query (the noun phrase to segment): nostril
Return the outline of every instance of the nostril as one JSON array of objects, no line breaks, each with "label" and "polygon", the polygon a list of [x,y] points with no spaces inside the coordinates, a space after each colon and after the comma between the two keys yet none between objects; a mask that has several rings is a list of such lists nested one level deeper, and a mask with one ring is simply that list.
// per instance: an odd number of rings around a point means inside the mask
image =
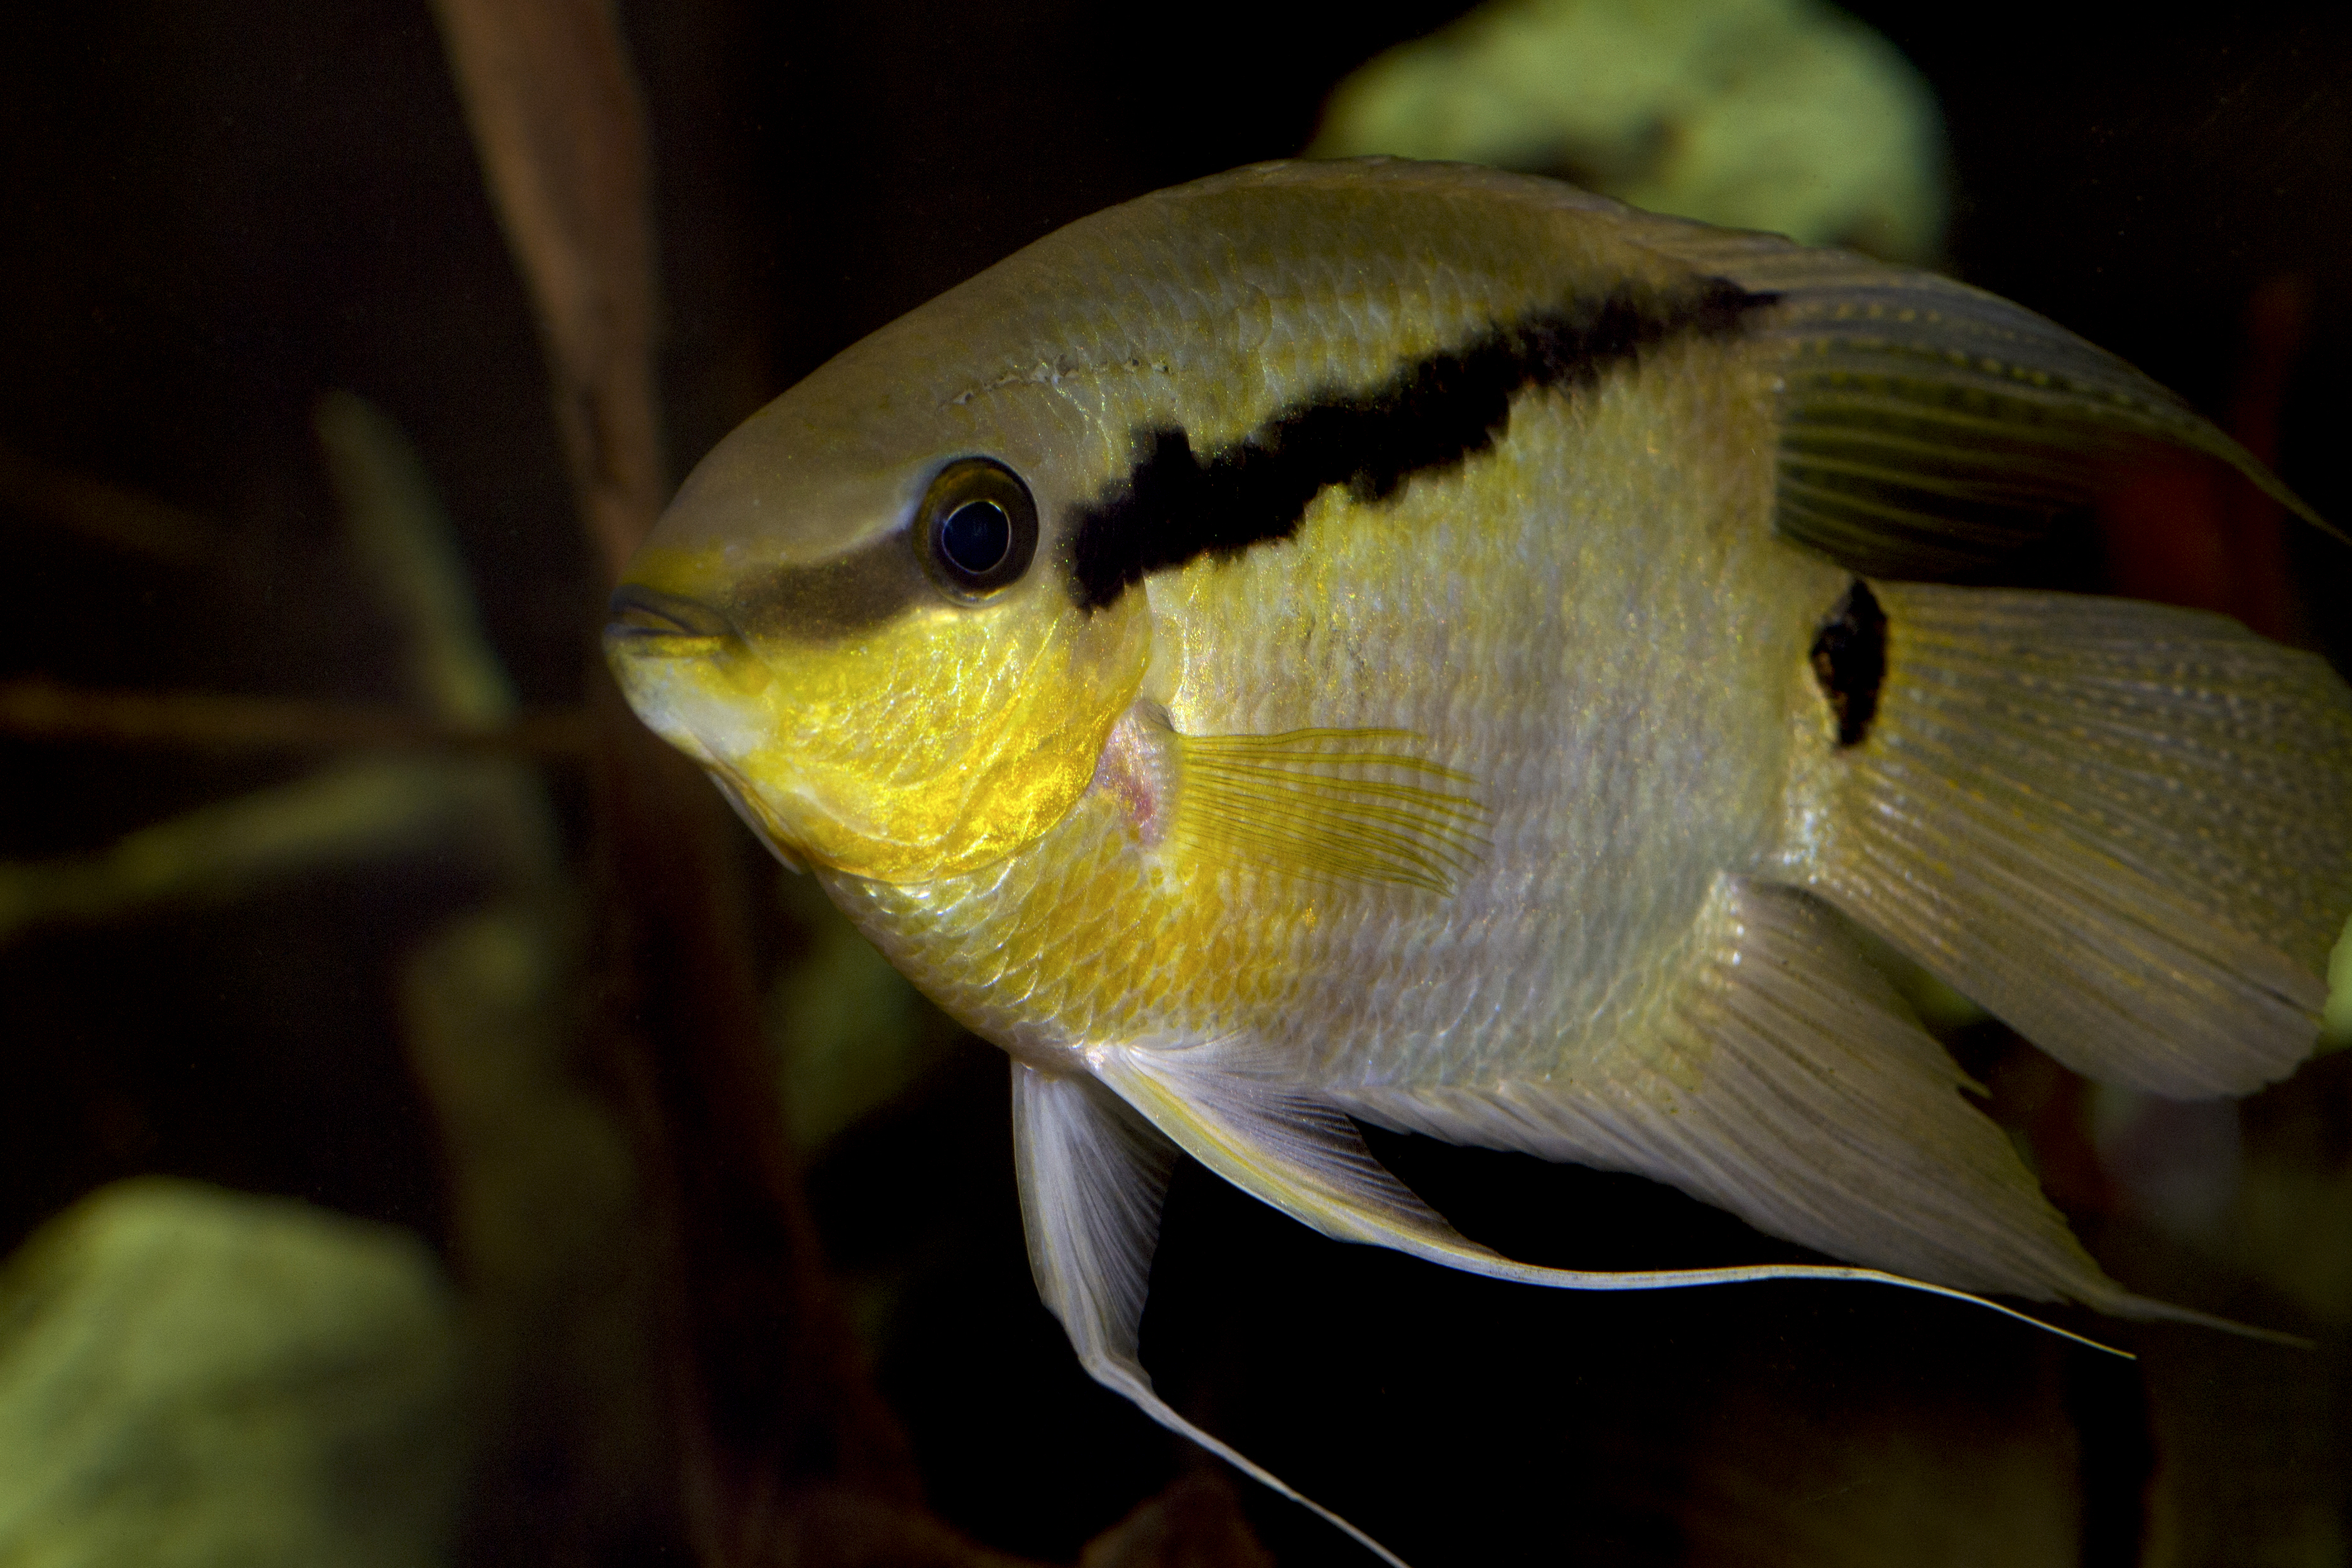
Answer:
[{"label": "nostril", "polygon": [[734,629],[722,614],[697,601],[635,584],[625,584],[615,590],[608,602],[607,638],[621,640],[730,637]]}]

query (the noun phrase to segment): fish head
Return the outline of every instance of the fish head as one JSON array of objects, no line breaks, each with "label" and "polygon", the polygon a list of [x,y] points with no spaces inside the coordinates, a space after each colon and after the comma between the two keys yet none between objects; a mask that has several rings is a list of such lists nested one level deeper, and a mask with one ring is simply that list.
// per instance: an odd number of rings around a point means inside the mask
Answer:
[{"label": "fish head", "polygon": [[645,722],[706,768],[780,857],[871,879],[908,884],[978,868],[1035,840],[1062,818],[1087,787],[1106,738],[1139,688],[1150,646],[1139,595],[1116,605],[1082,608],[1065,569],[1066,521],[1103,467],[1089,416],[1014,334],[1022,315],[968,285],[852,347],[730,434],[698,467],[631,564],[613,598],[604,649],[626,698]]}]

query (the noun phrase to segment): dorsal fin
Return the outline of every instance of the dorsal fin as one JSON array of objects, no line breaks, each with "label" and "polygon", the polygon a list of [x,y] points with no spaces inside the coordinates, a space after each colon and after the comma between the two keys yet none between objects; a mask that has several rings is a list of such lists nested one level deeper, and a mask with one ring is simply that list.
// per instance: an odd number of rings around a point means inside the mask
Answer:
[{"label": "dorsal fin", "polygon": [[1640,243],[1700,272],[1778,299],[1748,325],[1780,405],[1775,526],[1783,536],[1820,551],[1865,576],[1928,579],[1976,574],[2049,534],[2061,520],[2083,513],[2136,458],[2159,447],[2188,449],[2228,465],[2286,509],[2326,531],[2338,533],[2251,453],[2181,399],[2125,362],[2023,307],[1944,277],[1885,264],[1848,252],[1801,247],[1774,236],[1716,230],[1671,219],[1646,218]]}]

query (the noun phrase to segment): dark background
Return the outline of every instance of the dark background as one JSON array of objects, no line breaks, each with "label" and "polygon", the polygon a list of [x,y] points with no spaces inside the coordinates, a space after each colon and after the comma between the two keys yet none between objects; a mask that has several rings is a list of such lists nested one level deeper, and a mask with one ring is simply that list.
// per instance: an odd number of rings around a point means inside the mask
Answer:
[{"label": "dark background", "polygon": [[[309,416],[322,390],[351,387],[381,404],[416,440],[458,523],[491,634],[531,706],[577,701],[597,596],[568,494],[530,312],[487,201],[431,18],[420,0],[13,6],[0,55],[0,448],[163,498],[217,524],[216,543],[184,563],[140,558],[0,505],[11,589],[0,668],[81,684],[399,700],[382,619],[343,563]],[[1317,1239],[1194,1173],[1178,1184],[1146,1349],[1184,1408],[1424,1564],[1538,1551],[1599,1563],[1737,1560],[1811,1454],[1927,1432],[1929,1455],[2043,1454],[2079,1469],[2084,1562],[2138,1561],[2154,1457],[2140,1373],[1963,1308],[1807,1287],[1576,1300],[1465,1279]],[[1455,6],[755,5],[683,0],[623,7],[651,114],[667,319],[664,376],[675,468],[835,350],[1028,240],[1108,202],[1304,144],[1329,84],[1376,50],[1446,21]],[[2351,520],[2352,24],[2338,6],[2251,5],[2155,27],[2137,9],[2003,4],[1861,7],[1932,79],[1950,126],[1956,272],[2053,316],[2219,412],[2245,359],[2247,301],[2272,279],[2302,279],[2313,309],[2285,403],[2281,471],[2324,515]],[[222,910],[38,933],[0,949],[0,1243],[115,1175],[161,1170],[302,1197],[446,1238],[432,1126],[404,1068],[390,997],[396,955],[478,892],[462,866],[423,859],[359,877],[320,874]],[[914,1433],[936,1508],[993,1546],[1063,1558],[1185,1462],[1183,1450],[1082,1381],[1030,1290],[1012,1199],[1002,1061],[978,1046],[812,1171],[812,1192],[839,1261],[900,1279],[879,1375]],[[1789,1256],[1730,1221],[1639,1183],[1397,1143],[1381,1148],[1486,1237],[1583,1267]],[[95,849],[138,825],[299,772],[297,762],[0,740],[0,858]],[[2281,1370],[2272,1352],[2182,1344],[2191,1380],[2295,1386],[2242,1462],[2259,1470],[2266,1443],[2334,1453],[2345,1429],[2341,1346]],[[1252,1516],[1283,1562],[1363,1561],[1299,1512],[1253,1493]],[[2342,562],[2309,539],[2296,544],[2315,634],[2343,636]],[[2259,1290],[2220,1304],[2281,1321]]]}]

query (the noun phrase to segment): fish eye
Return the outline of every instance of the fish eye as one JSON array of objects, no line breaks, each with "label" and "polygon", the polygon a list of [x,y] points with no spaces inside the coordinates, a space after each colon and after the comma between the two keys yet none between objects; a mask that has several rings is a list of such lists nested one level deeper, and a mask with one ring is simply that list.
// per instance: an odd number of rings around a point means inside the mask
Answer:
[{"label": "fish eye", "polygon": [[1034,557],[1037,532],[1035,506],[1025,483],[1007,467],[991,458],[972,458],[951,463],[933,480],[918,515],[919,542],[931,574],[956,598],[970,599],[992,595],[1020,578]]},{"label": "fish eye", "polygon": [[1012,546],[1012,524],[1001,502],[992,500],[975,500],[963,502],[940,526],[939,542],[943,559],[960,572],[976,576],[985,575],[1001,563]]}]

